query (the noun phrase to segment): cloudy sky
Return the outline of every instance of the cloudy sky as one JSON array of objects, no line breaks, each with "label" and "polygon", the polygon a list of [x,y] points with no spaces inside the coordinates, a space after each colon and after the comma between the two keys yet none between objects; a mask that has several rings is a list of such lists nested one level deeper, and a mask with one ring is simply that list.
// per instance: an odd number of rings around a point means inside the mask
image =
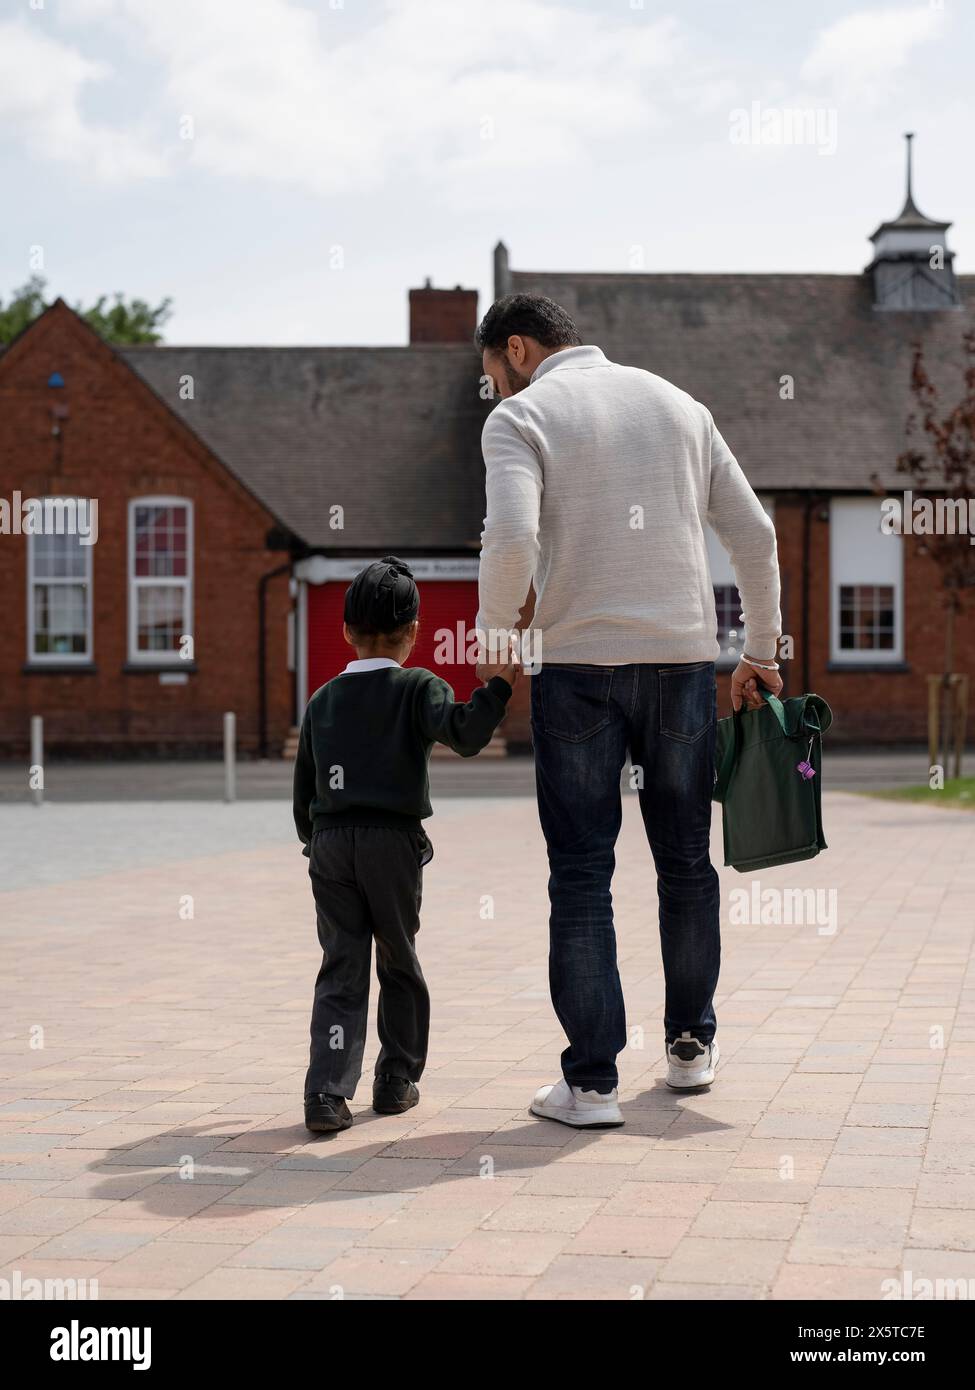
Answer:
[{"label": "cloudy sky", "polygon": [[[899,210],[903,195],[903,130],[915,129],[915,194],[923,212],[955,222],[949,237],[960,273],[975,268],[975,182],[972,178],[974,6],[971,1],[773,0],[419,0],[0,0],[0,128],[4,205],[0,226],[0,298],[25,281],[41,257],[50,292],[85,304],[104,291],[176,303],[165,337],[172,343],[396,343],[406,340],[406,289],[424,282],[477,287],[483,309],[491,294],[491,247],[503,237],[516,268],[852,272],[867,264],[870,231]],[[810,112],[788,142],[791,111]]]}]

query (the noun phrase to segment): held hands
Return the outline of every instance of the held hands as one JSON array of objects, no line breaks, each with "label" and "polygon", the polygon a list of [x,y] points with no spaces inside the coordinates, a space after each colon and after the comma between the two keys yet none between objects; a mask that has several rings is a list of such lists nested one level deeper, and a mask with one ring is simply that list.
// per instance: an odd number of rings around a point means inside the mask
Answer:
[{"label": "held hands", "polygon": [[478,678],[486,684],[492,677],[497,676],[503,679],[514,689],[515,685],[521,674],[521,665],[516,652],[514,640],[509,643],[506,655],[496,660],[485,660],[478,663],[476,670]]},{"label": "held hands", "polygon": [[747,709],[758,709],[764,703],[758,687],[763,687],[775,696],[779,694],[784,686],[778,670],[767,670],[752,666],[744,655],[731,676],[731,699],[733,710],[738,711],[744,702]]}]

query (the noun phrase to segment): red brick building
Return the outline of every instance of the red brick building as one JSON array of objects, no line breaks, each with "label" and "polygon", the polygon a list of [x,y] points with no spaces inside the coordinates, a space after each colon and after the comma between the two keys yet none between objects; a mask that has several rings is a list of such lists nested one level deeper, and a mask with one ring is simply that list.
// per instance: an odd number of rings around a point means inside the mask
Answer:
[{"label": "red brick building", "polygon": [[[44,715],[46,748],[91,756],[135,750],[185,753],[220,747],[223,711],[236,710],[242,749],[258,748],[260,612],[266,606],[266,641],[263,662],[268,740],[280,748],[294,719],[293,679],[288,669],[289,560],[275,516],[109,346],[59,300],[0,356],[0,493],[10,508],[8,533],[0,535],[0,589],[4,596],[5,640],[0,648],[0,745],[7,756],[26,751],[30,715]],[[75,536],[15,534],[20,498],[97,498],[97,542],[86,546]]]},{"label": "red brick building", "polygon": [[[381,349],[111,348],[60,300],[0,355],[0,497],[7,508],[0,532],[0,571],[8,637],[0,651],[0,757],[26,753],[31,715],[43,715],[47,751],[83,755],[216,753],[221,745],[223,712],[235,711],[242,752],[281,754],[309,693],[343,666],[349,654],[341,640],[341,599],[349,579],[366,560],[392,549],[410,557],[423,587],[423,631],[414,660],[437,666],[464,696],[476,683],[472,667],[435,637],[439,629],[473,624],[476,608],[477,550],[483,507],[478,441],[486,409],[471,341],[476,319],[475,291],[415,291],[410,314],[416,345]],[[97,536],[93,545],[72,534],[31,536],[21,514],[31,500],[97,501]]]},{"label": "red brick building", "polygon": [[[30,714],[44,715],[47,747],[80,754],[217,751],[223,711],[235,710],[242,750],[280,754],[309,694],[346,662],[340,629],[343,588],[363,562],[391,551],[411,559],[420,584],[422,636],[414,660],[436,666],[464,696],[475,682],[463,640],[475,617],[477,560],[484,505],[480,433],[488,409],[471,340],[477,317],[476,292],[427,286],[410,292],[411,344],[395,348],[109,348],[60,301],[0,356],[0,494],[12,519],[14,498],[98,499],[98,544],[83,546],[74,538],[0,533],[0,568],[7,636],[0,655],[0,753],[25,752]],[[661,275],[512,271],[503,245],[495,254],[495,292],[540,290],[566,306],[583,334],[611,358],[658,372],[706,403],[776,523],[783,583],[783,623],[794,649],[785,669],[787,691],[816,690],[834,706],[836,741],[922,741],[926,730],[926,675],[942,670],[943,619],[935,571],[907,539],[880,535],[876,475],[897,495],[905,484],[893,466],[905,443],[912,344],[919,340],[948,406],[961,398],[962,335],[972,324],[973,277],[955,277],[950,251],[933,271],[929,253],[948,227],[920,215],[909,193],[901,216],[877,229],[872,263],[858,275]],[[732,665],[738,600],[724,551],[714,542],[710,555],[725,667]],[[503,729],[510,747],[528,745],[527,682],[522,683]],[[956,670],[973,671],[975,618],[968,612],[956,632]]]}]

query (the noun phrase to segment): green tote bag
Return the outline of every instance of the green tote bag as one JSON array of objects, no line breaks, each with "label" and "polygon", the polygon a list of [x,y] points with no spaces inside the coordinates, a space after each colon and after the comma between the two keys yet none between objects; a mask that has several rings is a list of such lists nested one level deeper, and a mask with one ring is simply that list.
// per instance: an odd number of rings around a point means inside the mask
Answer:
[{"label": "green tote bag", "polygon": [[832,712],[824,699],[812,693],[783,700],[763,690],[764,706],[753,711],[742,710],[718,721],[713,799],[722,804],[725,864],[744,872],[812,858],[827,846],[823,831],[821,805],[822,734],[832,725]]}]

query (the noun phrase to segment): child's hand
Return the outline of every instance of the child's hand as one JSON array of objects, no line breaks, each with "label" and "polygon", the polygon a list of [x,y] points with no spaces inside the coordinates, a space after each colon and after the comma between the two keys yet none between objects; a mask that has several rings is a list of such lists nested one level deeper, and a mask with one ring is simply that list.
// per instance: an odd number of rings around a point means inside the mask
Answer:
[{"label": "child's hand", "polygon": [[513,644],[509,647],[507,663],[482,663],[478,668],[478,674],[485,684],[495,675],[505,680],[513,689],[521,673],[521,665],[516,655]]}]

